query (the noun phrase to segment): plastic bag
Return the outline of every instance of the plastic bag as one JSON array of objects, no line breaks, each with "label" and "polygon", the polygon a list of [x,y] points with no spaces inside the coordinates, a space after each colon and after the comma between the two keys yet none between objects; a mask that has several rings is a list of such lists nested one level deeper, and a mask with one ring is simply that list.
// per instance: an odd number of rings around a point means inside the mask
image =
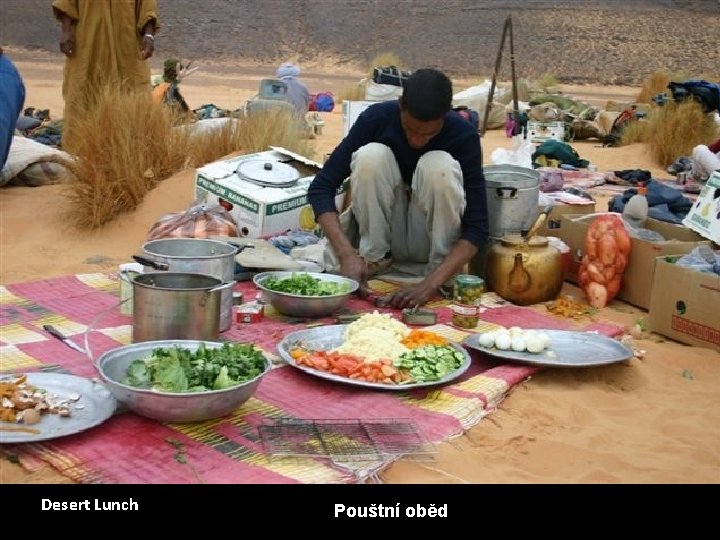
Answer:
[{"label": "plastic bag", "polygon": [[631,237],[651,242],[660,242],[665,240],[664,236],[657,232],[646,228],[638,227],[631,223],[627,220],[623,218],[622,220],[628,233]]},{"label": "plastic bag", "polygon": [[302,247],[315,244],[319,241],[319,238],[311,232],[299,230],[291,230],[285,234],[272,237],[269,240],[270,243],[282,251],[286,254],[289,254],[292,249],[296,247]]},{"label": "plastic bag", "polygon": [[532,169],[533,167],[532,160],[532,156],[535,150],[535,145],[529,140],[522,138],[522,135],[518,135],[513,138],[513,144],[512,149],[496,148],[491,155],[491,160],[492,164],[499,165],[506,164],[519,166]]},{"label": "plastic bag", "polygon": [[720,253],[716,253],[707,245],[702,245],[695,248],[689,253],[677,260],[676,264],[680,266],[692,268],[698,271],[720,274]]},{"label": "plastic bag", "polygon": [[211,236],[223,236],[236,237],[241,236],[235,221],[225,207],[219,205],[193,204],[186,210],[182,212],[165,214],[150,228],[148,235],[148,241],[164,238],[207,238]]}]

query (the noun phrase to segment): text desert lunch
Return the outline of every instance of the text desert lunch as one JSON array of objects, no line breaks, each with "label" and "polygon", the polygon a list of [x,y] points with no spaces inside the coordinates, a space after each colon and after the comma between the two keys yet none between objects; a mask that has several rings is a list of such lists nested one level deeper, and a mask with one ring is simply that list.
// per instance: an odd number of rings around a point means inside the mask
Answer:
[{"label": "text desert lunch", "polygon": [[139,504],[131,498],[126,501],[101,501],[98,499],[94,499],[91,505],[91,500],[87,499],[82,501],[62,501],[60,502],[42,498],[42,510],[93,510],[104,511],[108,510],[113,511],[139,511]]}]

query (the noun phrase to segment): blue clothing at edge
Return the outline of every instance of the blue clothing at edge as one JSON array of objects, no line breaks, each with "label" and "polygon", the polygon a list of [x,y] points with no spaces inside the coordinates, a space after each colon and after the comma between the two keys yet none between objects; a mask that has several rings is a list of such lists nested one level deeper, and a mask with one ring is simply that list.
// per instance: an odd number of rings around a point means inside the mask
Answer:
[{"label": "blue clothing at edge", "polygon": [[317,217],[326,212],[337,212],[334,200],[338,188],[349,175],[352,154],[361,147],[371,142],[381,143],[391,148],[397,161],[404,182],[410,186],[415,169],[421,156],[427,152],[437,150],[448,152],[462,166],[466,205],[461,224],[461,238],[479,247],[486,241],[488,233],[487,205],[480,144],[478,133],[471,124],[452,110],[447,114],[441,132],[430,140],[426,146],[419,150],[410,147],[401,125],[399,101],[387,101],[370,106],[360,114],[347,135],[333,152],[321,170],[317,174],[308,189],[308,199]]},{"label": "blue clothing at edge", "polygon": [[0,55],[0,170],[3,168],[7,159],[17,121],[24,104],[25,96],[25,88],[21,78],[16,68],[9,58],[8,59],[4,53]]}]

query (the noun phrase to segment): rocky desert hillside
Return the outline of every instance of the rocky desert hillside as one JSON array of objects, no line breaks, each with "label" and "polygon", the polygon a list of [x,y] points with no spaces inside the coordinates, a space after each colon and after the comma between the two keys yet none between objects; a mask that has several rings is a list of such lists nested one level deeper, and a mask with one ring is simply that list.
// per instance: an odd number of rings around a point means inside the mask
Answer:
[{"label": "rocky desert hillside", "polygon": [[[395,53],[407,69],[434,65],[456,76],[492,74],[504,20],[512,14],[517,75],[532,78],[551,73],[561,82],[578,83],[590,82],[624,84],[636,83],[660,67],[689,77],[720,78],[719,54],[720,0],[582,0],[568,1],[530,0],[159,0],[162,28],[156,47],[162,58],[174,55],[186,59],[239,59],[273,64],[291,57],[309,65],[330,67],[334,64],[365,68],[378,53]],[[0,0],[0,44],[57,51],[58,24],[53,20],[49,0]],[[510,78],[509,47],[506,47],[501,76]]]}]

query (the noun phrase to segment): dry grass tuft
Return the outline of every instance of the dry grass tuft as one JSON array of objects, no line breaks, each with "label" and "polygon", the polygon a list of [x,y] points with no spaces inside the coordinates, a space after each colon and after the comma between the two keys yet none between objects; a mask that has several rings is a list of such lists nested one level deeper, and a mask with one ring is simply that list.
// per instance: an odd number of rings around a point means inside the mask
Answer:
[{"label": "dry grass tuft", "polygon": [[405,69],[404,68],[398,55],[394,53],[388,52],[383,52],[376,55],[371,61],[369,66],[368,77],[372,79],[373,73],[373,69],[376,67],[385,67],[394,66],[401,69]]},{"label": "dry grass tuft", "polygon": [[623,129],[619,144],[622,146],[640,142],[646,142],[648,127],[648,123],[641,120],[629,122]]},{"label": "dry grass tuft", "polygon": [[73,136],[68,145],[77,159],[73,172],[76,179],[70,184],[67,195],[70,201],[69,218],[79,229],[93,229],[109,221],[120,213],[135,209],[142,201],[146,193],[161,179],[184,167],[187,161],[188,134],[171,129],[174,121],[173,114],[168,109],[154,105],[149,94],[125,94],[114,88],[109,88],[100,94],[97,105],[86,112],[85,116],[73,119]]},{"label": "dry grass tuft", "polygon": [[546,73],[540,77],[537,81],[537,83],[542,89],[546,91],[554,89],[558,86],[559,82],[557,78],[554,74],[550,73]]},{"label": "dry grass tuft", "polygon": [[229,119],[220,127],[210,130],[199,131],[190,137],[189,160],[188,166],[199,167],[225,156],[239,152],[246,154],[264,151],[271,146],[283,147],[301,155],[312,158],[315,152],[314,145],[308,137],[310,129],[305,120],[290,113],[288,109],[270,109],[252,114],[246,117]]},{"label": "dry grass tuft", "polygon": [[636,99],[637,103],[652,103],[652,98],[659,94],[668,92],[668,85],[673,79],[673,75],[666,70],[662,69],[655,71],[649,75],[641,85],[641,89]]},{"label": "dry grass tuft", "polygon": [[339,91],[338,98],[340,102],[345,101],[360,101],[365,100],[365,85],[362,83],[358,83],[356,84],[350,84],[346,85]]},{"label": "dry grass tuft", "polygon": [[679,103],[670,102],[661,107],[654,107],[648,116],[644,139],[648,144],[654,160],[662,166],[666,167],[673,163],[678,157],[691,155],[693,147],[717,139],[719,135],[717,126],[711,114],[704,114],[699,103],[691,100],[686,100]]},{"label": "dry grass tuft", "polygon": [[73,168],[74,180],[69,184],[66,195],[69,200],[68,221],[80,229],[95,229],[110,221],[120,214],[136,209],[147,194],[158,182],[187,167],[198,167],[235,152],[250,153],[265,150],[270,146],[280,146],[312,158],[314,151],[312,143],[307,138],[308,130],[304,122],[286,111],[272,111],[254,114],[249,118],[227,122],[220,128],[194,131],[177,125],[179,118],[167,107],[154,105],[149,94],[124,94],[115,89],[108,89],[101,94],[97,105],[83,117],[74,119],[71,146],[77,162]]}]

